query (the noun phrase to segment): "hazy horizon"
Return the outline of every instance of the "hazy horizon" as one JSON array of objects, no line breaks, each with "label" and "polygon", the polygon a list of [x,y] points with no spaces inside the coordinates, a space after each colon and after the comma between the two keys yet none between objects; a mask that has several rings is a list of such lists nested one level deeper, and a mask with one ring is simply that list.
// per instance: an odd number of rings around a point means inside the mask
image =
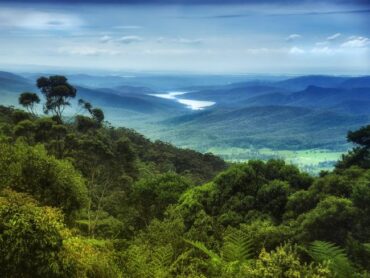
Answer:
[{"label": "hazy horizon", "polygon": [[54,67],[42,65],[0,65],[0,71],[21,75],[36,74],[60,74],[102,76],[118,76],[130,78],[130,77],[145,76],[244,76],[247,78],[285,78],[305,76],[326,76],[349,77],[369,76],[370,72],[359,73],[353,72],[342,73],[338,72],[281,72],[272,73],[267,71],[265,72],[218,72],[206,71],[202,72],[198,71],[154,70],[141,70],[119,69],[97,69],[89,67],[85,68],[78,67],[74,68],[66,67]]}]

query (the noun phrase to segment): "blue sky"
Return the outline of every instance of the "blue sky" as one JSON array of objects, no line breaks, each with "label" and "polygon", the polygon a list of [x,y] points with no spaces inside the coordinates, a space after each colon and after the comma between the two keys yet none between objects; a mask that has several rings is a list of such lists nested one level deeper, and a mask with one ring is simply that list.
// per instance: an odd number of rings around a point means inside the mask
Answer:
[{"label": "blue sky", "polygon": [[212,73],[305,74],[315,73],[334,74],[370,74],[370,5],[368,1],[271,1],[247,1],[237,0],[227,1],[211,0],[189,1],[172,0],[106,1],[91,0],[65,1],[29,1],[25,2],[17,1],[0,1],[0,66],[3,70],[15,68],[26,69],[49,67],[84,70],[129,71],[144,71]]}]

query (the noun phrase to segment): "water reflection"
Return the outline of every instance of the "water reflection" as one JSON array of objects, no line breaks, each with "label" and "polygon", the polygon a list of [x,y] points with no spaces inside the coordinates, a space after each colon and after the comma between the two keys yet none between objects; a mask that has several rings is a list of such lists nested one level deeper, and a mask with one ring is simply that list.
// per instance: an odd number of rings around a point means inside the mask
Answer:
[{"label": "water reflection", "polygon": [[194,100],[179,98],[177,96],[183,95],[187,93],[188,92],[173,91],[171,92],[160,94],[152,94],[150,95],[166,99],[170,99],[178,102],[185,105],[188,108],[192,110],[201,110],[207,107],[213,106],[216,103],[212,101],[206,101]]}]

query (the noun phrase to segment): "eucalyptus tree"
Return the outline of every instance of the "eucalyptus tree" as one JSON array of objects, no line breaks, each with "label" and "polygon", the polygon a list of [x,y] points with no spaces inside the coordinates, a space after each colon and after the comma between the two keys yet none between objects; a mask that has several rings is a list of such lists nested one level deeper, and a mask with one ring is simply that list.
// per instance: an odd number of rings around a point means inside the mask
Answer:
[{"label": "eucalyptus tree", "polygon": [[37,79],[37,86],[45,97],[46,101],[44,105],[44,111],[47,115],[50,111],[54,115],[55,115],[58,121],[62,122],[62,116],[64,111],[67,106],[70,106],[70,100],[76,97],[77,89],[70,84],[65,76],[61,76],[55,75],[56,76],[45,77],[41,77]]},{"label": "eucalyptus tree", "polygon": [[23,92],[19,97],[19,104],[26,108],[28,112],[32,114],[34,116],[36,116],[35,107],[36,104],[40,103],[40,99],[36,93],[28,92]]}]

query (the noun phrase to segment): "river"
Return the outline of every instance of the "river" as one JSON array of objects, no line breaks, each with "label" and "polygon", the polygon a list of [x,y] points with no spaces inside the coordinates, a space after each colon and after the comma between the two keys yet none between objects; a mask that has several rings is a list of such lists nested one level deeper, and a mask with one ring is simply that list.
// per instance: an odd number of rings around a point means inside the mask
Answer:
[{"label": "river", "polygon": [[215,104],[215,102],[211,101],[194,100],[181,97],[179,96],[183,96],[188,92],[174,91],[169,91],[171,92],[156,94],[150,94],[153,96],[171,100],[176,101],[184,105],[189,109],[194,110],[202,110]]}]

